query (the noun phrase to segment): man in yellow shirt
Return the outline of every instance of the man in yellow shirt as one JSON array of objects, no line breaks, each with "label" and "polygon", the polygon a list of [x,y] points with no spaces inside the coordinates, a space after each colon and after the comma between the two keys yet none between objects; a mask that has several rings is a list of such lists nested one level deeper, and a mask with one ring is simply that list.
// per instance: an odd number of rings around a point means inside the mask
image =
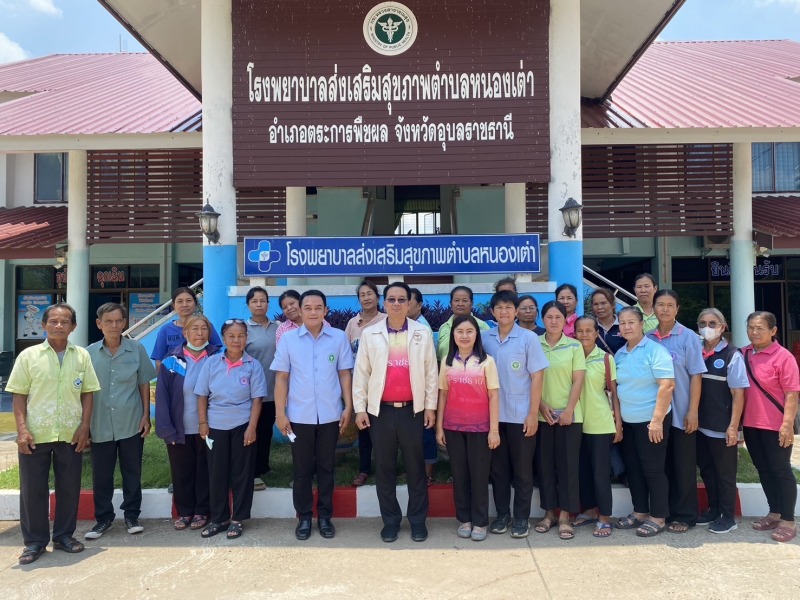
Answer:
[{"label": "man in yellow shirt", "polygon": [[56,510],[52,537],[53,547],[71,553],[81,552],[85,547],[73,537],[76,526],[80,488],[82,452],[89,442],[90,422],[94,392],[99,390],[100,386],[87,351],[68,342],[68,336],[76,328],[76,312],[68,304],[54,304],[44,311],[42,322],[47,337],[43,343],[26,349],[18,356],[5,389],[13,395],[13,410],[16,423],[20,473],[20,521],[25,547],[19,559],[20,564],[30,564],[41,556],[50,540],[48,479],[52,461],[55,476]]}]

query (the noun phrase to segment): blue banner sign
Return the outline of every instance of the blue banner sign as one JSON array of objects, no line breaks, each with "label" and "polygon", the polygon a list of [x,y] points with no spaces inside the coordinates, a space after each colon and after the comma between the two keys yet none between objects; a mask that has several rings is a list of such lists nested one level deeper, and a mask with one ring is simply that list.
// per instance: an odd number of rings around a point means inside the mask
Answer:
[{"label": "blue banner sign", "polygon": [[248,237],[244,239],[244,276],[249,277],[288,277],[333,276],[467,274],[488,273],[540,273],[540,243],[538,234],[517,234],[510,235],[393,236],[377,237],[286,237],[264,238]]}]

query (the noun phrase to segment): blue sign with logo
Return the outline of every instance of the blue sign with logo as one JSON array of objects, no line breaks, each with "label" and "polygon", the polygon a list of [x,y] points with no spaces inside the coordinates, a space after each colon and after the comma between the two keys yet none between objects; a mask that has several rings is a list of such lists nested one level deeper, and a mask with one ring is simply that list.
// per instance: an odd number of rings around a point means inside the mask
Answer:
[{"label": "blue sign with logo", "polygon": [[249,277],[277,277],[456,274],[499,273],[540,273],[540,243],[538,234],[503,235],[344,237],[286,237],[264,238],[248,237],[244,239],[244,276]]}]

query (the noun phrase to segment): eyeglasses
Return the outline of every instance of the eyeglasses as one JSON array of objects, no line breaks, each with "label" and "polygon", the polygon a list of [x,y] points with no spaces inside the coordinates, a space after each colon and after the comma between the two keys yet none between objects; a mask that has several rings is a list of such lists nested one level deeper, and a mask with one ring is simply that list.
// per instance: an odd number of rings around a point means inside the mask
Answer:
[{"label": "eyeglasses", "polygon": [[245,321],[241,319],[229,319],[225,321],[223,325],[225,326],[229,326],[235,324],[247,325]]},{"label": "eyeglasses", "polygon": [[407,298],[387,298],[384,302],[391,304],[405,304],[409,301],[408,300]]},{"label": "eyeglasses", "polygon": [[715,321],[707,321],[709,322],[702,321],[698,321],[697,325],[701,328],[704,327],[709,327],[715,329],[721,324]]},{"label": "eyeglasses", "polygon": [[517,310],[519,310],[519,312],[523,312],[528,313],[537,311],[537,307],[521,307]]}]

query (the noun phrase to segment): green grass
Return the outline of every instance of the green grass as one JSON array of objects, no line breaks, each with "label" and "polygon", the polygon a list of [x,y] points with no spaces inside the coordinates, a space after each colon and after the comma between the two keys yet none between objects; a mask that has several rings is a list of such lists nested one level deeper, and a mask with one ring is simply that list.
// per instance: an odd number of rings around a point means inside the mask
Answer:
[{"label": "green grass", "polygon": [[13,413],[7,412],[0,413],[0,434],[11,433],[16,432],[16,422]]}]

